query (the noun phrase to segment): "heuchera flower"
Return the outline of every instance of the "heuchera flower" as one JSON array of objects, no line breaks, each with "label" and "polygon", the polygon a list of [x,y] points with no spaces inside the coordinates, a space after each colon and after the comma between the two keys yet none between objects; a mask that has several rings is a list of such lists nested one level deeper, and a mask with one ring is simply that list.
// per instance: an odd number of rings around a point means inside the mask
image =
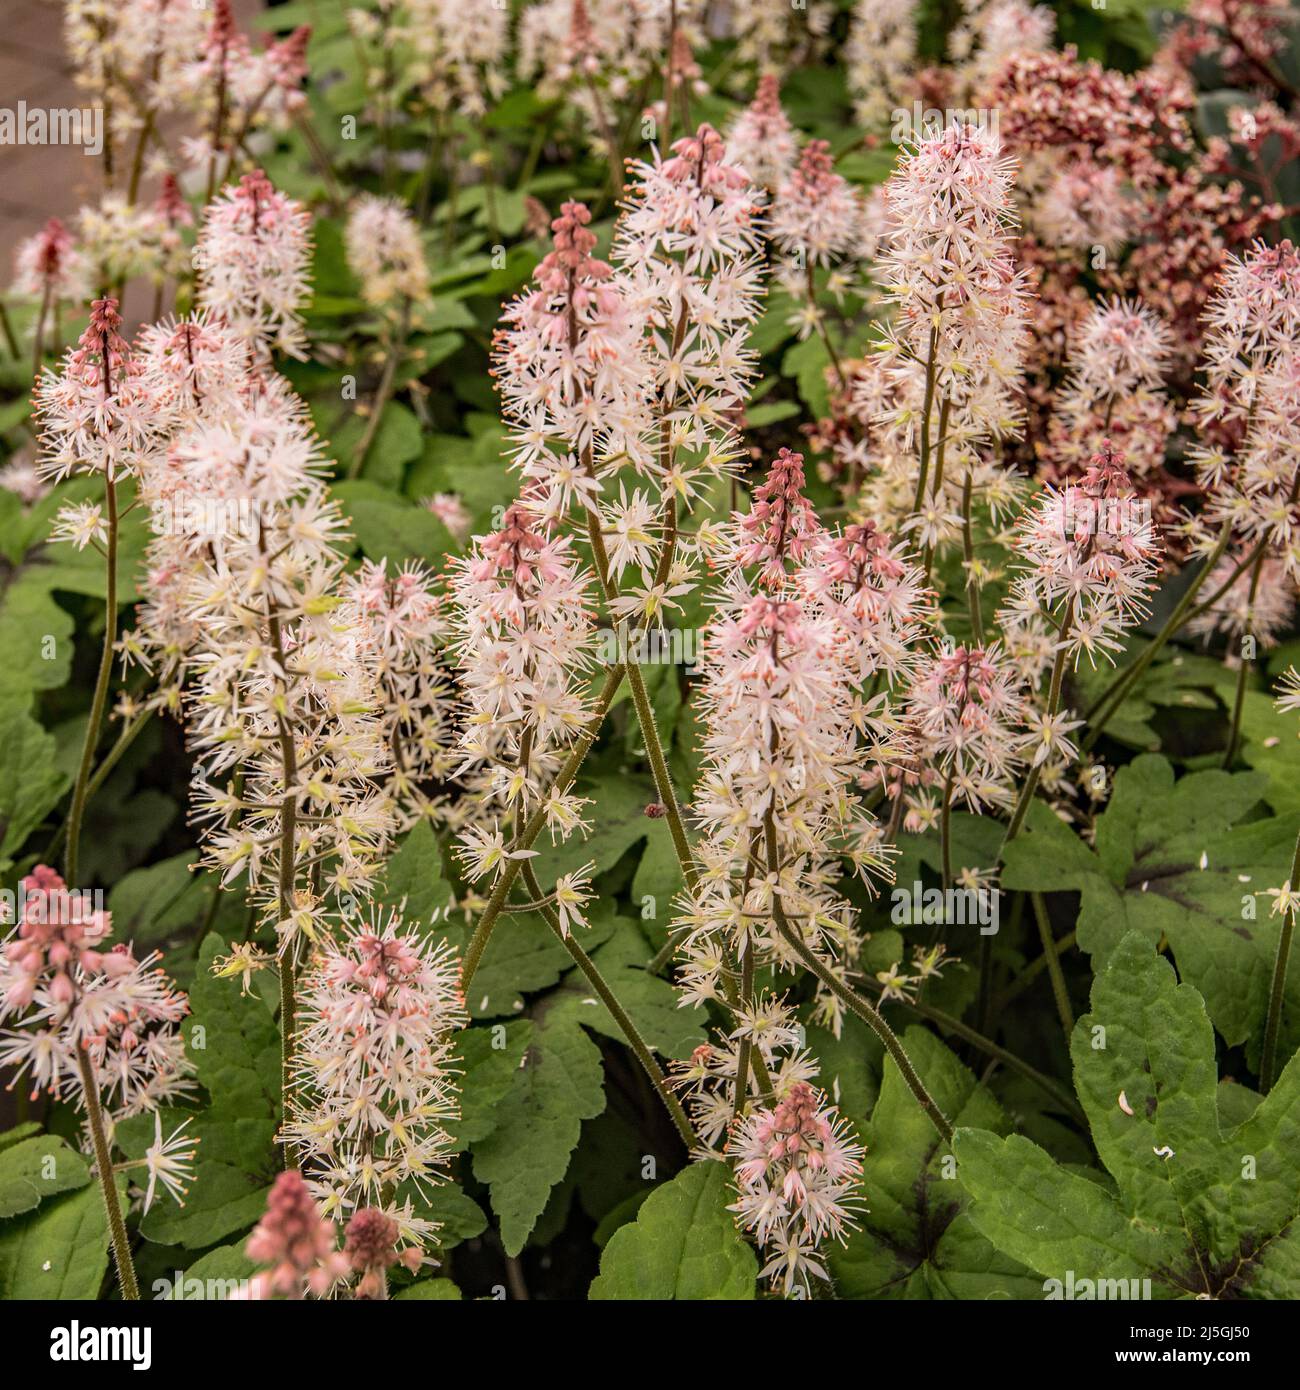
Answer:
[{"label": "heuchera flower", "polygon": [[774,200],[770,220],[770,235],[786,257],[801,257],[801,264],[827,266],[851,254],[859,241],[862,206],[857,190],[835,171],[828,141],[812,140],[805,145],[796,168],[779,189]]},{"label": "heuchera flower", "polygon": [[245,1243],[245,1255],[256,1264],[270,1267],[250,1280],[246,1297],[262,1299],[278,1296],[299,1301],[309,1294],[323,1298],[352,1271],[351,1261],[345,1253],[337,1249],[337,1229],[321,1212],[301,1175],[296,1170],[279,1173],[268,1195],[266,1211]]},{"label": "heuchera flower", "polygon": [[68,890],[57,871],[39,864],[20,883],[21,914],[0,955],[0,1023],[13,1023],[0,1031],[0,1064],[15,1067],[15,1079],[30,1075],[33,1098],[43,1090],[60,1099],[83,1105],[77,1057],[86,1054],[104,1108],[114,1117],[132,1116],[184,1098],[193,1089],[192,1073],[177,1026],[188,1011],[188,1002],[157,966],[157,952],[137,961],[126,944],[108,945],[113,926],[109,914],[96,908],[90,895]]}]

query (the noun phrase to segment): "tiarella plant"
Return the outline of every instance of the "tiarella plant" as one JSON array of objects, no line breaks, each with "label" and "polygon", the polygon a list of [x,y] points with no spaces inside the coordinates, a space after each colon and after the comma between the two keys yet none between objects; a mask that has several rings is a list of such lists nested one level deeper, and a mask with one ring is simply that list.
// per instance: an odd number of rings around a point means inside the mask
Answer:
[{"label": "tiarella plant", "polygon": [[1129,1279],[1159,1298],[1295,1298],[1300,1021],[1296,587],[1300,576],[1300,86],[1289,13],[1269,0],[1196,0],[1149,36],[1136,13],[977,0],[951,5],[603,0],[302,2],[250,16],[231,0],[65,0],[65,50],[99,126],[96,189],[75,213],[54,202],[18,242],[0,316],[0,907],[0,1068],[0,1295],[13,1298],[202,1296],[260,1300],[1048,1298]]}]

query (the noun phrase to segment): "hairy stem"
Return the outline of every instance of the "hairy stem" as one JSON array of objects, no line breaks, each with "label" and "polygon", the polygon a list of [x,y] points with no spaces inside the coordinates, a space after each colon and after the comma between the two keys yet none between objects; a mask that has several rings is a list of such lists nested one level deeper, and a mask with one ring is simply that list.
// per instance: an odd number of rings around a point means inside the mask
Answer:
[{"label": "hairy stem", "polygon": [[[1281,928],[1270,989],[1269,1004],[1261,1055],[1260,1072],[1260,1091],[1267,1095],[1275,1080],[1277,1072],[1277,1046],[1280,1029],[1280,1022],[1296,913],[1294,907],[1283,912]],[[1300,836],[1298,836],[1287,887],[1294,891],[1300,884]]]},{"label": "hairy stem", "polygon": [[[504,865],[465,952],[462,965],[462,989],[466,994],[480,963],[496,922],[505,906],[509,892],[523,865],[523,860],[514,857]],[[553,782],[553,791],[560,795],[571,785],[598,734],[626,670],[620,665],[610,669],[598,698],[596,709]],[[511,853],[529,849],[545,826],[545,811],[539,807],[510,847]]]},{"label": "hairy stem", "polygon": [[117,1190],[114,1170],[101,1107],[98,1085],[89,1056],[83,1046],[77,1046],[77,1063],[87,1118],[95,1154],[97,1177],[103,1198],[122,1298],[127,1301],[139,1301],[139,1288],[128,1235]]},{"label": "hairy stem", "polygon": [[87,801],[91,768],[103,719],[112,669],[117,623],[117,567],[119,524],[116,484],[111,476],[106,476],[107,526],[105,628],[102,652],[69,813],[64,878],[70,888],[77,886],[78,861],[82,824]]},{"label": "hairy stem", "polygon": [[1074,1022],[1064,977],[1054,939],[1044,898],[1041,892],[1032,892],[1030,897],[1042,945],[1055,1003],[1067,1041],[1073,1030]]}]

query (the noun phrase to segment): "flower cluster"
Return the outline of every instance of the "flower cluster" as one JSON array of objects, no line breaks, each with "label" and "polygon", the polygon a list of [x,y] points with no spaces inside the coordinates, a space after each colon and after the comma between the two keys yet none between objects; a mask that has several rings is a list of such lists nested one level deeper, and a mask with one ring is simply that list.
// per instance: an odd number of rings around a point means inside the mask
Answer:
[{"label": "flower cluster", "polygon": [[260,170],[243,176],[238,186],[224,189],[206,210],[194,254],[200,282],[199,293],[203,307],[225,319],[252,347],[262,352],[276,351],[301,358],[305,340],[300,310],[307,296],[310,253],[310,217],[300,204],[278,192]]},{"label": "flower cluster", "polygon": [[733,1207],[741,1224],[771,1256],[761,1272],[790,1296],[796,1288],[807,1291],[810,1277],[829,1278],[818,1249],[828,1239],[843,1241],[856,1224],[853,1214],[865,1204],[857,1194],[864,1148],[852,1138],[847,1124],[806,1081],[793,1085],[772,1109],[758,1108],[749,1113],[729,1142],[729,1150],[735,1159],[739,1198]]},{"label": "flower cluster", "polygon": [[429,275],[418,228],[409,210],[395,199],[361,195],[352,207],[345,230],[345,243],[349,266],[360,282],[363,300],[374,308],[390,311],[403,300],[424,304],[429,295]]},{"label": "flower cluster", "polygon": [[327,1216],[353,1217],[367,1207],[379,1208],[396,1225],[401,1245],[425,1246],[437,1227],[414,1213],[412,1194],[436,1179],[451,1147],[445,1126],[458,1115],[449,1036],[465,1022],[458,986],[458,962],[446,944],[435,945],[408,932],[396,911],[363,924],[345,923],[341,937],[325,940],[302,976],[294,1066],[298,1083],[283,1137],[300,1159],[310,1186]]},{"label": "flower cluster", "polygon": [[[34,1100],[41,1092],[114,1120],[150,1112],[191,1095],[193,1071],[177,1026],[188,1011],[188,1001],[159,968],[157,952],[137,960],[126,943],[110,944],[112,920],[90,894],[68,889],[57,871],[40,864],[20,883],[21,914],[0,954],[0,1064],[14,1069],[14,1082],[27,1077]],[[158,1182],[179,1202],[196,1142],[177,1131],[164,1140],[160,1128],[146,1158],[151,1173],[146,1204],[152,1203]]]}]

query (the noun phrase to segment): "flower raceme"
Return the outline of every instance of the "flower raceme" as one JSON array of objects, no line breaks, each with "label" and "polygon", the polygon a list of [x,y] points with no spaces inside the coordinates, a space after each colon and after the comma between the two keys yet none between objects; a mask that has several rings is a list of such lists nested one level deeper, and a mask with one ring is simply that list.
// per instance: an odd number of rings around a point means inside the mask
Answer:
[{"label": "flower raceme", "polygon": [[770,191],[780,188],[792,173],[798,153],[796,137],[780,102],[780,80],[778,74],[768,73],[760,77],[754,100],[736,116],[726,137],[728,157],[747,172],[754,184]]},{"label": "flower raceme", "polygon": [[761,1271],[789,1297],[797,1290],[807,1293],[811,1277],[829,1279],[819,1248],[829,1239],[842,1241],[855,1225],[854,1213],[865,1205],[858,1193],[864,1147],[851,1138],[847,1124],[811,1085],[797,1081],[772,1109],[758,1108],[747,1115],[729,1141],[729,1152],[735,1160],[739,1199],[731,1208],[770,1258]]},{"label": "flower raceme", "polygon": [[596,238],[587,228],[592,216],[584,204],[567,202],[552,223],[554,246],[535,271],[536,288],[518,297],[506,310],[494,344],[494,371],[511,437],[511,452],[524,477],[535,484],[549,514],[564,513],[575,496],[588,506],[599,489],[598,478],[628,461],[645,470],[653,466],[653,456],[647,444],[647,368],[641,349],[642,326],[609,264],[593,256]]},{"label": "flower raceme", "polygon": [[273,350],[301,359],[304,354],[305,336],[300,310],[309,288],[310,216],[300,204],[277,191],[259,169],[242,177],[237,187],[226,187],[205,212],[194,255],[199,275],[199,297],[203,307],[226,320],[249,344],[251,349],[265,357]]},{"label": "flower raceme", "polygon": [[459,989],[459,963],[446,943],[436,945],[405,928],[397,912],[362,923],[345,922],[341,935],[325,938],[301,979],[300,1027],[295,1054],[296,1085],[292,1113],[284,1129],[285,1140],[299,1157],[310,1186],[327,1216],[353,1217],[366,1207],[377,1207],[395,1224],[402,1246],[424,1247],[437,1228],[413,1211],[411,1184],[418,1191],[437,1178],[451,1148],[445,1126],[459,1115],[449,1038],[465,1021]]},{"label": "flower raceme", "polygon": [[[110,944],[112,919],[85,894],[68,890],[58,872],[39,864],[21,883],[22,915],[0,952],[0,1065],[14,1067],[14,1080],[29,1077],[33,1098],[43,1092],[88,1110],[78,1058],[84,1055],[95,1092],[93,1102],[115,1120],[146,1113],[187,1098],[193,1092],[193,1072],[177,1027],[188,1011],[188,1001],[159,968],[157,952],[137,960],[126,943]],[[180,1201],[197,1142],[176,1132],[164,1140],[160,1127],[146,1158],[151,1176],[145,1205],[152,1204],[158,1183]]]},{"label": "flower raceme", "polygon": [[390,311],[404,299],[419,303],[428,300],[430,279],[418,228],[410,211],[399,200],[365,194],[358,198],[350,211],[345,230],[345,247],[349,265],[360,282],[363,300],[374,308]]},{"label": "flower raceme", "polygon": [[1015,546],[1023,566],[1007,604],[1013,621],[1040,621],[1059,630],[1056,649],[1077,665],[1080,659],[1113,661],[1123,633],[1147,616],[1161,547],[1151,520],[1150,504],[1137,496],[1124,466],[1124,457],[1106,439],[1079,483],[1044,490],[1019,523]]}]

